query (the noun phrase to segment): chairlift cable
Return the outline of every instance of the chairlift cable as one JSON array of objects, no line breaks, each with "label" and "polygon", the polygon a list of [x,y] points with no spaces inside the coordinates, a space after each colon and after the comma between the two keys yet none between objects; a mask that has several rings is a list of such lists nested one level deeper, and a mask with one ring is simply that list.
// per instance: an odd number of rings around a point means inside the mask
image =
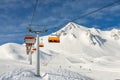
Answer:
[{"label": "chairlift cable", "polygon": [[29,27],[30,25],[31,27],[35,14],[35,13],[37,9],[38,4],[38,0],[36,0],[35,7],[34,7],[31,19]]},{"label": "chairlift cable", "polygon": [[120,0],[117,0],[104,6],[95,10],[85,14],[77,18],[72,20],[72,21],[76,21],[77,20],[85,17],[92,14],[104,9],[105,8],[112,6],[115,4],[120,2]]},{"label": "chairlift cable", "polygon": [[[110,3],[102,7],[92,11],[85,14],[79,17],[69,21],[68,21],[64,23],[73,22],[77,20],[85,17],[95,13],[102,10],[106,8],[114,5],[115,4],[120,2],[120,0],[116,0],[116,1]],[[59,27],[55,27],[53,28],[57,28]],[[59,24],[62,25],[64,24]]]}]

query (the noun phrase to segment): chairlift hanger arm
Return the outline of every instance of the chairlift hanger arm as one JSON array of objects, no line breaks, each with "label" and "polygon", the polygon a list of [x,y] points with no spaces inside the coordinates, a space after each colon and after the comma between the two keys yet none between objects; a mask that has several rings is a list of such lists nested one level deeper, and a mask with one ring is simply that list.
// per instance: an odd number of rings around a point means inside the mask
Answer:
[{"label": "chairlift hanger arm", "polygon": [[33,30],[30,28],[27,30],[32,33],[44,33],[48,31],[47,29],[45,30]]},{"label": "chairlift hanger arm", "polygon": [[44,27],[49,25],[43,24],[27,24],[30,26],[43,26]]}]

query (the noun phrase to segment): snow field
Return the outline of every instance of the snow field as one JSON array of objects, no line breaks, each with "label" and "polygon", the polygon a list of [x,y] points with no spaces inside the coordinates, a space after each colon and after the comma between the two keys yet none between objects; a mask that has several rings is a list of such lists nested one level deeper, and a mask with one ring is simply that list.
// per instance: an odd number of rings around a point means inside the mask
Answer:
[{"label": "snow field", "polygon": [[114,29],[110,31],[102,31],[98,29],[92,28],[87,28],[74,23],[70,22],[63,28],[55,33],[59,35],[61,40],[60,43],[49,43],[47,40],[50,35],[41,37],[45,46],[46,47],[41,48],[40,46],[40,53],[41,69],[44,74],[41,75],[46,77],[42,78],[35,77],[36,53],[35,51],[32,56],[33,61],[33,65],[29,65],[29,61],[26,61],[28,56],[26,56],[25,49],[25,45],[22,45],[14,43],[8,43],[0,46],[0,80],[119,80],[120,78],[120,30]]}]

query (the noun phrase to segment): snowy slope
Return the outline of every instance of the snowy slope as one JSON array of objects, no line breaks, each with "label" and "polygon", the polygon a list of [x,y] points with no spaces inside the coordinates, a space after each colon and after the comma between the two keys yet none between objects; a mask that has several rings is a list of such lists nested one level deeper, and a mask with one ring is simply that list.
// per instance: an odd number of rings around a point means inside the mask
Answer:
[{"label": "snowy slope", "polygon": [[[60,43],[49,43],[48,41],[48,37],[52,35],[50,35],[42,37],[39,37],[43,39],[44,47],[40,47],[41,71],[47,74],[44,80],[111,80],[120,79],[120,55],[119,51],[120,47],[120,30],[114,29],[110,31],[102,31],[98,29],[84,27],[72,22],[70,22],[64,27],[58,31],[52,34],[55,34],[59,36],[60,36]],[[25,52],[25,45],[22,45],[14,43],[6,43],[8,44],[1,45],[0,48],[0,58],[0,70],[3,74],[0,74],[0,79],[3,80],[36,80],[41,79],[34,76],[35,66],[36,56],[36,52],[33,53],[33,65],[29,65],[27,60],[27,56]],[[10,60],[11,62],[8,61]],[[17,71],[15,70],[18,69]],[[22,77],[24,78],[19,78]]]},{"label": "snowy slope", "polygon": [[19,60],[25,60],[25,46],[23,45],[18,44],[14,43],[7,43],[1,46],[0,47],[0,55],[3,55],[1,56],[0,57],[0,59],[6,59],[10,60],[8,59]]},{"label": "snowy slope", "polygon": [[[59,43],[49,43],[48,40],[48,36],[50,36],[50,35],[42,37],[43,38],[43,42],[45,46],[46,47],[41,48],[41,56],[42,60],[49,60],[51,57],[59,55],[59,54],[64,56],[67,60],[73,63],[86,62],[96,60],[112,60],[114,61],[119,60],[120,56],[119,50],[120,48],[120,30],[114,29],[110,31],[102,31],[98,29],[93,28],[89,28],[82,26],[79,25],[72,22],[70,22],[64,27],[58,31],[54,33],[60,36],[61,42]],[[25,45],[22,45],[14,43],[8,43],[1,46],[0,47],[0,54],[3,56],[0,56],[0,59],[24,59],[26,58]],[[36,58],[34,53],[33,56],[35,58]]]},{"label": "snowy slope", "polygon": [[52,52],[56,52],[56,53],[64,55],[69,61],[73,63],[77,63],[93,61],[95,60],[96,61],[102,60],[103,62],[104,60],[111,61],[109,60],[114,61],[119,60],[120,56],[119,50],[120,48],[120,39],[119,41],[120,35],[120,31],[118,30],[104,31],[98,30],[100,29],[90,28],[84,27],[74,23],[70,22],[63,28],[55,33],[54,34],[60,35],[61,41],[60,43],[48,43],[47,38],[49,37],[47,36],[43,37],[44,42],[45,46],[45,47],[43,50],[42,48],[40,49],[47,52],[45,53],[50,53],[50,51],[52,51],[51,53],[52,55]]}]

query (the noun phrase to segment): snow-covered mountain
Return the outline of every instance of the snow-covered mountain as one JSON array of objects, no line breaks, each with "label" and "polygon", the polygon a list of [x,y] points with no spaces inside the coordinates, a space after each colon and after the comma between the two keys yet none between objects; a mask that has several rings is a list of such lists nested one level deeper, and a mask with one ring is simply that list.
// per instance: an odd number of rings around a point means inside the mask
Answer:
[{"label": "snow-covered mountain", "polygon": [[[99,60],[109,60],[107,61],[114,60],[119,60],[120,56],[119,50],[120,48],[120,30],[114,29],[110,31],[101,31],[100,29],[90,28],[84,27],[72,22],[70,22],[64,27],[58,31],[52,34],[55,34],[59,36],[60,36],[60,43],[49,43],[48,40],[48,36],[50,36],[50,35],[42,37],[43,41],[45,47],[41,48],[40,48],[42,53],[41,56],[44,60],[47,60],[48,57],[60,55],[64,56],[65,59],[69,61],[68,62],[76,63],[87,62]],[[1,46],[0,47],[0,54],[4,56],[0,56],[0,58],[11,59],[21,59],[19,58],[25,59],[25,45],[21,45],[13,43],[8,43]]]},{"label": "snow-covered mountain", "polygon": [[119,60],[120,56],[119,50],[120,48],[120,30],[114,29],[110,31],[102,31],[98,29],[93,28],[89,28],[82,26],[79,25],[72,22],[70,22],[64,27],[60,30],[54,33],[60,36],[60,43],[50,43],[47,41],[48,37],[48,36],[43,37],[45,47],[40,49],[47,53],[52,54],[56,53],[62,55],[69,61],[73,63],[77,63],[95,61],[100,61],[98,60],[107,61],[114,61]]},{"label": "snow-covered mountain", "polygon": [[[83,75],[91,77],[92,78],[88,78],[84,77],[80,79],[93,80],[113,80],[114,80],[119,77],[120,78],[119,74],[120,66],[120,30],[116,29],[113,29],[109,31],[103,31],[99,29],[93,28],[88,28],[77,24],[72,22],[70,22],[64,27],[58,31],[53,33],[53,34],[41,37],[39,37],[43,39],[44,47],[40,47],[40,56],[41,66],[46,66],[41,68],[44,72],[45,71],[49,72],[51,70],[55,70],[62,67],[62,69],[65,71],[60,71],[60,73],[60,74],[66,71],[66,69],[69,70],[68,72],[71,72],[71,70],[76,72],[82,72]],[[4,59],[5,60],[24,60],[24,62],[27,58],[27,57],[24,44],[22,45],[14,43],[6,43],[8,44],[1,45],[0,48],[0,60]],[[59,36],[60,38],[60,43],[49,43],[48,41],[48,37],[54,34],[55,34]],[[33,55],[33,65],[34,65],[36,58],[36,52],[34,52]],[[69,78],[67,79],[63,79],[58,77],[55,79],[56,78],[52,78],[50,79],[56,80],[60,79],[61,80],[69,80]],[[69,73],[66,75],[71,74],[73,75],[74,73]],[[92,69],[93,73],[88,73],[91,72]],[[99,71],[100,75],[97,74]],[[114,72],[119,72],[117,73],[112,73]],[[111,74],[114,74],[112,77]],[[108,75],[110,78],[108,79]],[[6,76],[4,79],[6,80]],[[101,72],[104,71],[105,73]],[[13,78],[14,77],[10,78],[13,79]],[[34,47],[36,46],[35,44]],[[59,73],[59,72],[55,72],[58,73]],[[99,78],[102,77],[104,78]],[[78,80],[81,78],[77,79]],[[75,79],[70,79],[73,80]]]}]

